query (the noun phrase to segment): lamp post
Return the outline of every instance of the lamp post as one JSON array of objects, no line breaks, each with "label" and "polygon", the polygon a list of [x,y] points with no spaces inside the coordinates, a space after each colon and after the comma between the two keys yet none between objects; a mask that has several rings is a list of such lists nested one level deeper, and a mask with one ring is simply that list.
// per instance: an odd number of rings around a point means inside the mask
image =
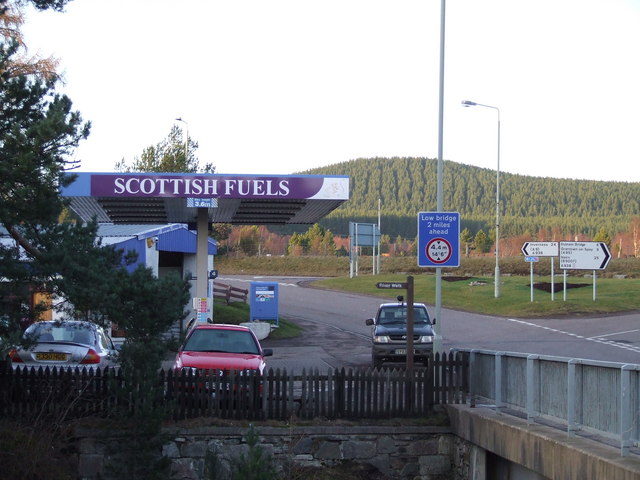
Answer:
[{"label": "lamp post", "polygon": [[499,254],[499,244],[500,236],[499,232],[500,224],[500,112],[499,108],[490,105],[482,104],[467,100],[461,102],[464,107],[471,107],[476,106],[494,109],[497,113],[497,162],[496,185],[496,210],[495,243],[495,255],[496,259],[495,270],[495,298],[500,298],[500,277]]},{"label": "lamp post", "polygon": [[180,117],[179,117],[174,120],[181,122],[185,124],[185,167],[189,166],[188,165],[188,138],[189,140],[188,133],[188,123]]}]

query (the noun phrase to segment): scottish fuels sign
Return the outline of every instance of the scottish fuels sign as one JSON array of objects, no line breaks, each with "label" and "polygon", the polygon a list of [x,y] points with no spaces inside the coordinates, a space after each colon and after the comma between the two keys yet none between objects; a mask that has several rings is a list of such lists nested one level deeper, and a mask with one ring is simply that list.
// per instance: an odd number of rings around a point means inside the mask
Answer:
[{"label": "scottish fuels sign", "polygon": [[423,267],[460,267],[459,245],[460,231],[460,216],[458,212],[418,212],[418,266]]}]

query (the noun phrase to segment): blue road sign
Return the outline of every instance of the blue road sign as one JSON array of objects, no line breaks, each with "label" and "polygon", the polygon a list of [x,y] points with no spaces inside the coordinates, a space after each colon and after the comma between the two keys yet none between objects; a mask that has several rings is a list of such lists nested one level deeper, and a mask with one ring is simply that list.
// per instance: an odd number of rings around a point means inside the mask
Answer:
[{"label": "blue road sign", "polygon": [[460,216],[458,212],[418,212],[418,266],[423,267],[460,267],[459,243],[460,231]]}]

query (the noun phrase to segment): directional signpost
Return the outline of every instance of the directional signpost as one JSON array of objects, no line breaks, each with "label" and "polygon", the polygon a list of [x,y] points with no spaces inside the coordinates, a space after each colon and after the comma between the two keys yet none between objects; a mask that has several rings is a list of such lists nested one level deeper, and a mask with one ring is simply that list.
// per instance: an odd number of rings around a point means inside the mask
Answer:
[{"label": "directional signpost", "polygon": [[378,282],[376,285],[377,288],[382,289],[406,289],[408,284],[405,282]]},{"label": "directional signpost", "polygon": [[554,257],[557,257],[559,252],[559,242],[525,242],[522,248],[522,251],[525,256]]},{"label": "directional signpost", "polygon": [[611,259],[611,255],[608,248],[604,242],[560,242],[560,268],[565,270],[572,269],[595,270],[601,270],[605,269]]},{"label": "directional signpost", "polygon": [[368,246],[372,248],[374,254],[372,255],[373,263],[372,273],[376,274],[375,248],[378,244],[380,239],[380,231],[377,225],[373,224],[363,223],[349,222],[349,229],[350,247],[349,251],[350,261],[350,278],[358,275],[358,260],[359,256],[357,247],[362,246]]},{"label": "directional signpost", "polygon": [[534,284],[533,263],[539,261],[538,257],[551,257],[551,281],[552,285],[551,292],[551,300],[554,301],[554,295],[555,291],[554,286],[554,262],[553,257],[557,257],[559,252],[559,242],[525,242],[522,248],[522,251],[525,256],[525,261],[530,263],[530,289],[531,303],[534,299]]},{"label": "directional signpost", "polygon": [[566,301],[566,286],[567,270],[593,270],[593,299],[595,302],[596,296],[596,270],[604,270],[607,266],[611,258],[610,252],[607,246],[604,242],[560,242],[560,249],[559,254],[560,268],[564,270],[564,282],[565,286],[564,291]]}]

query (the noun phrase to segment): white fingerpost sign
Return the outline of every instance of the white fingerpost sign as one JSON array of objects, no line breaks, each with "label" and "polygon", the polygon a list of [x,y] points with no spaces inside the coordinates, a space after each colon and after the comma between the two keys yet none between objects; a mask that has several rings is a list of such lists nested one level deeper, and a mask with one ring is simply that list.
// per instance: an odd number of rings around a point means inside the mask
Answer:
[{"label": "white fingerpost sign", "polygon": [[557,257],[559,253],[559,242],[525,242],[522,248],[522,251],[525,256],[550,257]]},{"label": "white fingerpost sign", "polygon": [[611,259],[611,255],[607,246],[604,242],[560,242],[560,268],[564,270],[571,269],[596,270],[604,270]]},{"label": "white fingerpost sign", "polygon": [[530,291],[531,303],[534,299],[534,290],[533,281],[534,277],[533,272],[533,262],[537,262],[539,257],[551,257],[551,300],[554,301],[555,293],[554,257],[557,257],[559,253],[559,242],[525,242],[522,247],[522,252],[525,256],[525,261],[530,262]]},{"label": "white fingerpost sign", "polygon": [[559,256],[560,268],[564,270],[564,300],[566,300],[566,288],[567,270],[573,269],[593,271],[593,299],[595,302],[596,296],[596,270],[605,270],[611,258],[611,254],[607,246],[604,242],[560,242],[560,254]]}]

